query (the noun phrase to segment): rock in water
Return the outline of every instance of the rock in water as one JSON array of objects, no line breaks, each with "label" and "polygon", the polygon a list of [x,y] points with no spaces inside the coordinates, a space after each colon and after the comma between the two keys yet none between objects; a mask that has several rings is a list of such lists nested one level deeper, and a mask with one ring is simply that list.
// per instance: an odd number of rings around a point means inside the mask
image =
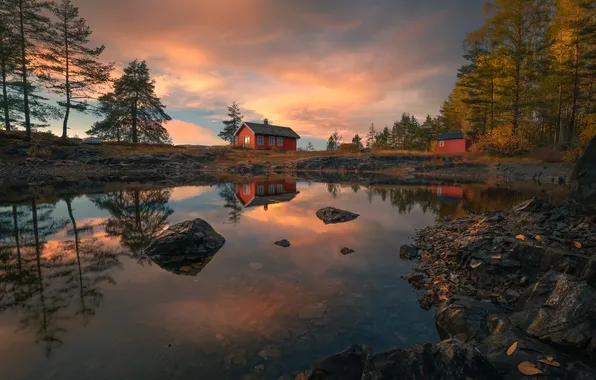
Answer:
[{"label": "rock in water", "polygon": [[291,247],[289,246],[291,245],[289,241],[285,239],[278,241],[274,243],[275,245],[285,248]]},{"label": "rock in water", "polygon": [[[201,219],[196,219],[171,226],[157,236],[145,250],[145,254],[153,259],[158,265],[167,270],[177,274],[192,275],[196,275],[225,244],[225,238],[217,233],[208,223]],[[192,271],[187,269],[193,267]]]},{"label": "rock in water", "polygon": [[335,224],[348,222],[353,220],[359,217],[361,215],[350,212],[338,209],[331,207],[327,207],[317,211],[316,216],[326,224]]},{"label": "rock in water", "polygon": [[402,245],[400,248],[400,258],[404,259],[405,260],[410,260],[415,259],[419,256],[417,248],[411,245]]},{"label": "rock in water", "polygon": [[355,252],[356,251],[349,248],[345,247],[343,248],[342,248],[340,252],[341,252],[342,255],[349,255]]},{"label": "rock in water", "polygon": [[329,380],[333,379],[342,380],[360,380],[367,360],[370,355],[370,350],[365,346],[355,345],[345,351],[321,360],[317,363],[308,380]]},{"label": "rock in water", "polygon": [[583,155],[577,163],[572,178],[575,188],[576,199],[581,203],[589,208],[596,209],[596,136],[592,138]]}]

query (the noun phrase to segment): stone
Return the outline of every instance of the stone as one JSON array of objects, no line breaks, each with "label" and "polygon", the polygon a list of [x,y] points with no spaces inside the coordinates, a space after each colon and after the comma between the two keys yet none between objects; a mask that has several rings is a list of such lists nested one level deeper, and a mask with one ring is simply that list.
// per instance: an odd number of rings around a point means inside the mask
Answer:
[{"label": "stone", "polygon": [[95,145],[99,145],[101,144],[101,140],[99,138],[95,137],[87,137],[86,139],[85,137],[82,141],[83,144]]},{"label": "stone", "polygon": [[211,225],[201,219],[196,219],[191,221],[187,221],[169,227],[155,238],[145,250],[145,254],[151,257],[155,256],[164,257],[183,257],[212,256],[220,250],[225,245],[225,238],[216,232]]},{"label": "stone", "polygon": [[496,306],[491,303],[478,301],[466,296],[457,296],[450,299],[437,309],[435,316],[435,321],[439,329],[440,334],[445,338],[455,339],[466,342],[473,340],[484,340],[490,333],[489,327],[486,321],[489,315],[494,314],[497,310]]},{"label": "stone", "polygon": [[331,207],[327,207],[322,209],[321,209],[316,212],[316,216],[326,224],[335,224],[348,222],[354,220],[359,217],[359,215],[351,212],[338,209]]},{"label": "stone", "polygon": [[582,156],[578,161],[572,176],[572,180],[574,189],[575,197],[581,204],[593,210],[596,209],[596,136],[594,136],[588,144]]},{"label": "stone", "polygon": [[596,289],[584,282],[580,282],[575,277],[551,271],[542,277],[540,281],[526,289],[516,305],[517,312],[511,316],[512,322],[534,337],[565,347],[587,350],[591,354],[596,354],[596,319]]},{"label": "stone", "polygon": [[171,226],[156,237],[145,250],[145,254],[150,257],[157,265],[166,270],[177,275],[192,276],[198,275],[225,243],[225,238],[217,233],[208,223],[200,219],[196,219]]},{"label": "stone", "polygon": [[419,257],[419,249],[411,245],[402,245],[400,248],[400,258],[401,258],[405,260],[410,260],[415,259]]},{"label": "stone", "polygon": [[345,247],[343,248],[342,248],[340,252],[341,252],[342,255],[349,255],[355,252],[356,251],[349,248]]},{"label": "stone", "polygon": [[453,340],[448,340],[435,345],[429,343],[416,345],[408,349],[398,349],[374,355],[367,361],[361,379],[366,380],[392,380],[405,379],[428,380],[480,379],[491,380],[498,380],[502,378],[495,368],[482,353],[469,344]]},{"label": "stone", "polygon": [[361,380],[365,365],[370,355],[370,349],[365,346],[355,345],[345,351],[323,359],[316,363],[312,372],[307,380]]},{"label": "stone", "polygon": [[285,248],[291,247],[289,246],[291,245],[289,241],[285,239],[278,241],[274,243],[275,245]]},{"label": "stone", "polygon": [[276,346],[269,345],[265,347],[257,354],[261,357],[266,360],[272,359],[273,358],[277,358],[281,356],[281,350],[280,348]]}]

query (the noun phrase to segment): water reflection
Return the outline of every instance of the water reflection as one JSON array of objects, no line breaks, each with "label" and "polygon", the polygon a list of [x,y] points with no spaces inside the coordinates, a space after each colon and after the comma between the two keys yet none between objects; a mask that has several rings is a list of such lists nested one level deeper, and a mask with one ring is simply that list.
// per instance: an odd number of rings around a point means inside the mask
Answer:
[{"label": "water reflection", "polygon": [[[241,378],[246,374],[272,380],[310,367],[314,360],[354,344],[369,344],[377,351],[438,339],[431,314],[419,309],[416,293],[399,277],[411,270],[412,263],[399,261],[398,246],[407,243],[413,231],[429,224],[438,217],[509,206],[536,193],[477,186],[382,186],[378,185],[303,183],[288,178],[258,182],[172,189],[135,189],[64,199],[55,203],[39,200],[0,208],[0,339],[0,378],[42,379],[61,378]],[[163,268],[181,276],[175,276],[154,265],[144,266],[143,249],[167,226],[196,218],[204,219],[226,238],[226,245],[215,256],[203,261],[177,263]],[[324,225],[315,216],[316,209],[331,205],[361,214],[359,220],[341,225]],[[272,243],[286,237],[293,245],[286,250]],[[339,252],[346,245],[357,252],[346,257]],[[260,374],[253,369],[264,365]]]}]

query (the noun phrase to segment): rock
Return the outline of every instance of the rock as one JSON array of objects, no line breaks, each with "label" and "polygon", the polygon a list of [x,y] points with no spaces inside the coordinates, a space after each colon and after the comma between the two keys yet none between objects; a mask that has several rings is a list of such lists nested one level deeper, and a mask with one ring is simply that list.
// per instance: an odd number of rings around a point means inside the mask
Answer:
[{"label": "rock", "polygon": [[365,365],[370,355],[370,350],[365,346],[354,345],[345,351],[321,360],[315,364],[314,368],[307,380],[361,380]]},{"label": "rock", "polygon": [[[196,219],[171,226],[156,237],[145,250],[145,254],[150,257],[160,266],[177,274],[194,275],[198,274],[217,252],[222,248],[225,243],[225,239],[214,230],[208,223],[201,219]],[[188,270],[189,266],[193,270]],[[180,270],[185,267],[186,270]]]},{"label": "rock", "polygon": [[419,257],[419,249],[411,245],[402,245],[400,248],[400,258],[401,258],[405,260],[410,260],[415,259]]},{"label": "rock", "polygon": [[435,321],[439,329],[440,334],[445,338],[451,338],[466,342],[474,340],[484,340],[490,333],[487,321],[488,316],[497,312],[496,306],[488,302],[480,302],[471,298],[463,296],[458,296],[450,299],[438,309],[435,315]]},{"label": "rock", "polygon": [[575,277],[550,271],[541,280],[524,291],[516,306],[517,312],[511,316],[511,321],[529,334],[542,340],[551,342],[563,347],[568,347],[574,349],[586,350],[588,354],[596,354],[596,290],[585,282],[578,281]]},{"label": "rock", "polygon": [[342,248],[340,252],[341,252],[342,255],[347,255],[351,254],[355,252],[356,251],[349,248],[345,247],[343,248]]},{"label": "rock", "polygon": [[584,153],[577,163],[572,178],[575,190],[575,196],[578,201],[589,208],[596,209],[596,136],[591,140],[586,148]]},{"label": "rock", "polygon": [[367,361],[361,380],[379,380],[383,379],[392,380],[404,379],[435,380],[476,379],[497,380],[502,378],[494,367],[481,352],[477,350],[471,345],[454,340],[448,340],[435,345],[429,343],[422,345],[416,345],[409,349],[399,349],[374,355]]},{"label": "rock", "polygon": [[95,137],[87,137],[86,139],[85,137],[82,141],[83,144],[95,145],[99,145],[101,144],[101,140],[99,138]]},{"label": "rock", "polygon": [[180,256],[186,257],[207,256],[211,256],[221,249],[225,243],[225,238],[217,233],[207,222],[201,219],[196,219],[171,226],[156,237],[145,250],[145,254],[149,256],[155,256],[157,255],[165,257]]},{"label": "rock", "polygon": [[281,350],[280,348],[276,346],[269,345],[265,347],[257,354],[261,357],[266,360],[272,359],[273,358],[277,358],[281,356]]},{"label": "rock", "polygon": [[338,209],[331,207],[327,207],[322,209],[321,209],[316,212],[316,216],[326,224],[334,224],[348,222],[353,220],[359,217],[359,215],[354,213]]},{"label": "rock", "polygon": [[291,245],[289,241],[285,239],[278,241],[274,243],[275,245],[285,248],[291,247],[289,246]]}]

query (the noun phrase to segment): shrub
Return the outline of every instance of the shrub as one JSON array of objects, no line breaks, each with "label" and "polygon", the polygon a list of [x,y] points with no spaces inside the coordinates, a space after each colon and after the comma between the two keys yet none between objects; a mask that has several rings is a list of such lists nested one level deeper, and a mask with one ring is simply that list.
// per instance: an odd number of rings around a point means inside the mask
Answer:
[{"label": "shrub", "polygon": [[520,135],[513,135],[510,127],[500,127],[495,129],[490,133],[481,137],[474,146],[474,151],[479,151],[486,152],[492,155],[510,157],[522,155],[528,153],[530,150],[530,144]]}]

